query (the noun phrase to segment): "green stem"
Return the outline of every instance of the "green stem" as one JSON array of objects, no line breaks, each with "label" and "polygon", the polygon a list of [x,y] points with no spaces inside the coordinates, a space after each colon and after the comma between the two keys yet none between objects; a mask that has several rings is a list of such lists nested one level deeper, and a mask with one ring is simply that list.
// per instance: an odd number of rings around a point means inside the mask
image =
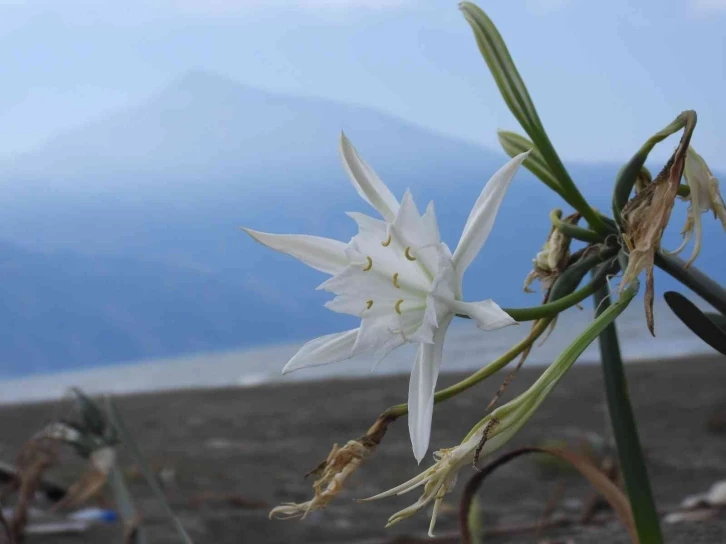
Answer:
[{"label": "green stem", "polygon": [[[436,392],[434,398],[434,404],[442,402],[474,386],[503,368],[534,343],[544,332],[552,320],[551,318],[541,320],[535,324],[527,337],[523,340],[511,348],[504,354],[494,361],[471,375],[465,379],[451,386]],[[404,403],[390,407],[383,414],[393,417],[399,417],[408,413],[408,405]]]},{"label": "green stem", "polygon": [[[595,293],[604,284],[606,277],[606,273],[601,273],[596,276],[583,288],[555,301],[535,307],[514,309],[504,308],[503,310],[518,322],[531,321],[554,316],[576,305]],[[601,272],[605,272],[604,268]]]},{"label": "green stem", "polygon": [[709,277],[695,267],[686,267],[685,261],[675,256],[668,256],[659,251],[655,256],[655,264],[660,268],[677,280],[689,288],[711,305],[722,314],[726,315],[726,291],[718,284]]},{"label": "green stem", "polygon": [[[618,455],[639,538],[640,544],[659,544],[663,542],[658,516],[653,499],[650,483],[630,402],[617,333],[614,323],[610,323],[600,334],[599,341],[605,389],[610,418],[617,447]],[[594,299],[597,317],[607,310],[610,305],[610,298],[607,288],[603,287],[595,293]]]},{"label": "green stem", "polygon": [[603,235],[589,229],[583,228],[561,220],[562,210],[556,209],[551,212],[549,217],[553,225],[561,232],[570,238],[591,243],[601,243],[605,239]]}]

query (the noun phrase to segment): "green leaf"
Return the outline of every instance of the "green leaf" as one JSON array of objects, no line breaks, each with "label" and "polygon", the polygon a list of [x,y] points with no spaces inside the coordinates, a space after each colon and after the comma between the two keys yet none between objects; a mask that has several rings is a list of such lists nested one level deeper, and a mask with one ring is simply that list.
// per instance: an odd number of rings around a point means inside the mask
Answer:
[{"label": "green leaf", "polygon": [[[626,488],[635,521],[640,544],[661,544],[663,540],[659,523],[659,519],[653,498],[650,483],[630,402],[616,328],[612,320],[610,324],[602,329],[599,340],[606,395],[611,424],[617,448],[620,466],[623,473]],[[607,288],[603,287],[594,296],[596,320],[609,313],[620,301],[611,306]]]},{"label": "green leaf", "polygon": [[462,2],[459,6],[465,18],[472,28],[479,49],[494,79],[507,106],[534,143],[536,148],[554,176],[565,200],[583,215],[594,229],[601,232],[608,230],[600,217],[588,204],[569,175],[548,137],[525,85],[501,36],[496,27],[486,14],[477,6],[469,2]]},{"label": "green leaf", "polygon": [[[672,291],[664,293],[664,298],[671,309],[682,322],[695,334],[702,340],[714,349],[720,353],[726,355],[726,333],[721,325],[698,308],[695,304],[679,293]],[[723,323],[724,318],[715,314],[711,314]]]}]

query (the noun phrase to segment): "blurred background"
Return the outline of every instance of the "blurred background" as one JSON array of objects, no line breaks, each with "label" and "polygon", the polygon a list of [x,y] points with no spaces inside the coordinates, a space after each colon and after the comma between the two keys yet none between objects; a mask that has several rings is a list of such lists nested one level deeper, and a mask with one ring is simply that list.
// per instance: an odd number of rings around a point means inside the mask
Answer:
[{"label": "blurred background", "polygon": [[[126,387],[252,383],[273,378],[300,343],[315,336],[351,328],[355,321],[322,308],[328,296],[314,289],[325,277],[250,240],[238,226],[279,233],[310,233],[347,241],[356,231],[344,211],[369,211],[350,185],[337,157],[338,136],[342,129],[399,198],[410,187],[421,209],[434,198],[444,240],[454,247],[471,206],[489,177],[506,160],[496,141],[497,128],[521,131],[501,99],[456,3],[433,0],[131,0],[122,3],[85,0],[0,0],[0,378],[7,382],[5,399],[52,392],[72,383]],[[614,173],[645,140],[685,109],[695,109],[700,116],[693,143],[717,174],[726,172],[724,75],[726,1],[692,0],[593,3],[580,0],[524,0],[482,3],[507,42],[551,138],[586,197],[608,214]],[[536,306],[541,296],[522,294],[522,283],[549,230],[548,211],[564,204],[524,169],[512,183],[491,238],[465,278],[466,299],[494,298],[501,306]],[[649,342],[640,304],[631,306],[624,342],[633,358],[700,350],[666,308],[656,314],[657,343]],[[704,215],[705,241],[697,265],[720,282],[726,281],[722,226]],[[482,346],[494,353],[504,350],[513,337],[489,338],[459,327],[456,348],[479,356],[459,358],[455,368],[481,365]],[[657,147],[648,165],[656,173],[677,144],[676,136]],[[675,248],[687,205],[678,203],[667,241]],[[656,278],[658,292],[676,285],[660,273]],[[146,361],[141,375],[118,365]],[[561,340],[553,339],[553,355],[571,335],[566,325]],[[64,380],[48,374],[81,370]],[[571,314],[571,324],[586,323],[581,314]],[[343,373],[364,367],[342,366]]]}]

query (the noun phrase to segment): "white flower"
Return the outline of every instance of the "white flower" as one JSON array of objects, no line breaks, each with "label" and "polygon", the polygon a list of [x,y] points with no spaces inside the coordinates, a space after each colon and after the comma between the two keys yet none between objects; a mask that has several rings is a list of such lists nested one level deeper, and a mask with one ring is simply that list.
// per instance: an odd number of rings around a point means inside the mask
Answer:
[{"label": "white flower", "polygon": [[409,391],[409,428],[415,457],[420,462],[428,448],[433,407],[433,396],[441,362],[444,337],[454,314],[470,316],[482,330],[491,330],[514,324],[514,320],[491,300],[469,303],[462,301],[462,278],[466,269],[481,249],[493,225],[499,206],[514,175],[528,153],[519,155],[504,165],[487,183],[470,214],[454,254],[440,239],[432,202],[421,216],[408,190],[400,203],[375,173],[359,156],[346,137],[341,135],[340,150],[343,163],[358,193],[382,215],[383,221],[356,212],[347,214],[358,224],[359,232],[348,244],[325,238],[303,235],[274,235],[243,229],[255,239],[270,248],[289,254],[310,266],[333,276],[318,287],[337,295],[325,305],[331,310],[360,317],[360,328],[317,338],[305,344],[283,369],[283,373],[307,367],[338,362],[365,352],[374,352],[378,361],[406,342],[418,343],[419,347],[411,375]]},{"label": "white flower", "polygon": [[691,264],[699,254],[701,245],[702,233],[701,214],[711,210],[715,218],[719,219],[726,231],[726,207],[719,191],[718,181],[713,175],[704,160],[693,148],[689,147],[687,151],[684,172],[685,178],[690,190],[689,196],[684,200],[690,200],[691,204],[688,210],[687,220],[682,233],[684,237],[682,244],[670,254],[677,254],[683,251],[695,232],[695,239],[693,251],[687,265]]}]

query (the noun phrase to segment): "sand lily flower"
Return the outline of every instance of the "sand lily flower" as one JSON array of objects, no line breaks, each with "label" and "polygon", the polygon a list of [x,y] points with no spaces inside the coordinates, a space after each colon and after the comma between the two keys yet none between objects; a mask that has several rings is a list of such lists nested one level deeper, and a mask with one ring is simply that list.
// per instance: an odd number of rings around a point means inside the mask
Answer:
[{"label": "sand lily flower", "polygon": [[682,244],[670,254],[678,254],[683,250],[695,233],[694,248],[687,264],[690,265],[696,258],[700,252],[702,233],[701,214],[711,210],[715,218],[719,219],[726,231],[726,208],[722,197],[720,193],[718,180],[713,176],[704,159],[690,146],[687,151],[684,172],[684,176],[691,192],[684,200],[690,200],[691,204],[688,210],[687,220],[682,233],[684,237]]},{"label": "sand lily flower", "polygon": [[491,230],[499,207],[514,175],[528,153],[520,154],[505,164],[488,182],[472,209],[454,254],[440,239],[432,202],[421,216],[408,190],[400,203],[370,167],[362,160],[346,137],[341,135],[340,152],[344,166],[358,194],[380,213],[382,220],[359,213],[347,214],[357,223],[359,231],[348,244],[325,238],[303,235],[277,235],[243,229],[255,239],[270,248],[291,255],[309,266],[333,276],[318,287],[337,295],[325,306],[333,311],[361,317],[360,328],[316,338],[304,345],[283,369],[283,373],[307,367],[338,362],[366,352],[373,352],[378,362],[396,348],[408,342],[420,344],[410,379],[409,396],[409,428],[415,457],[420,462],[428,448],[433,407],[433,396],[441,362],[444,337],[454,314],[468,315],[482,330],[494,330],[516,322],[491,300],[470,303],[462,301],[462,275],[480,250]]}]

